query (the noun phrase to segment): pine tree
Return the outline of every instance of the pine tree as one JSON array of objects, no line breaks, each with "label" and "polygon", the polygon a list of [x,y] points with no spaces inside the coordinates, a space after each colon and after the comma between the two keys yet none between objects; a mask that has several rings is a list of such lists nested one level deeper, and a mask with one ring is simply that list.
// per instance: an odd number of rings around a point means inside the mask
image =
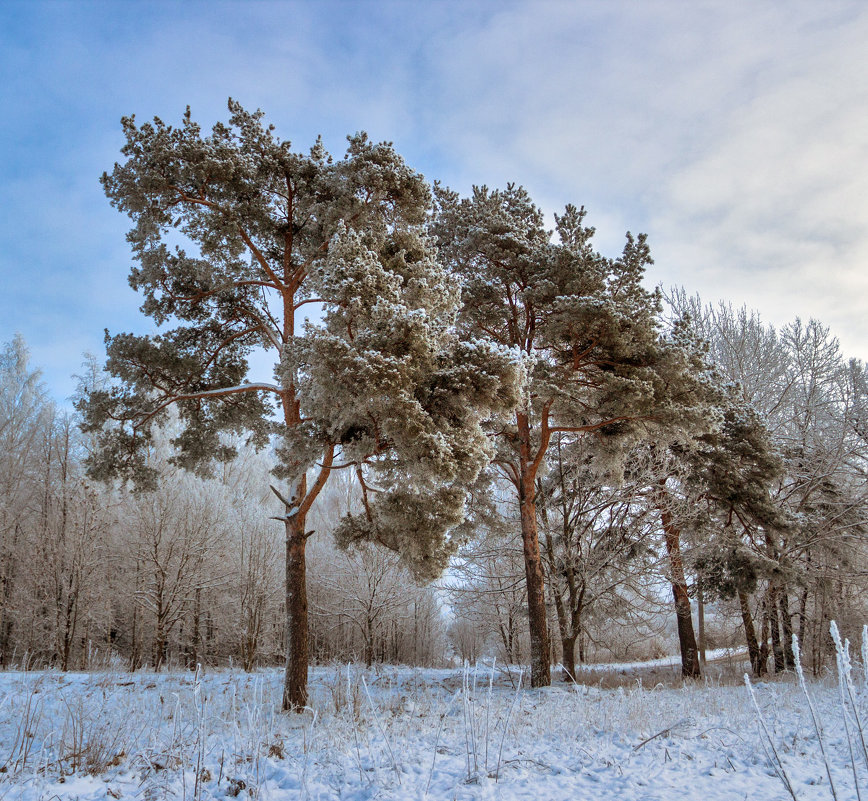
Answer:
[{"label": "pine tree", "polygon": [[563,216],[556,216],[556,237],[546,230],[542,214],[523,189],[511,185],[501,192],[478,187],[467,200],[448,190],[436,188],[438,209],[433,226],[442,251],[463,289],[461,325],[468,336],[482,336],[521,355],[524,378],[523,394],[510,424],[492,431],[498,444],[495,464],[515,488],[520,510],[531,641],[531,685],[550,685],[549,640],[546,618],[544,578],[539,545],[535,481],[544,466],[553,435],[559,432],[572,435],[595,434],[607,445],[596,450],[600,461],[616,452],[615,443],[627,444],[676,419],[688,430],[691,417],[683,411],[693,402],[681,382],[683,358],[660,339],[656,321],[660,298],[641,287],[644,269],[652,261],[645,237],[628,235],[622,255],[615,259],[603,257],[590,245],[594,230],[584,225],[585,211],[568,205]]},{"label": "pine tree", "polygon": [[[683,314],[669,335],[689,357],[689,373],[694,379],[694,395],[705,424],[695,428],[691,437],[677,436],[654,445],[658,463],[658,479],[652,497],[659,510],[669,562],[684,677],[700,678],[700,648],[693,627],[686,568],[690,566],[682,548],[682,534],[689,533],[699,554],[696,566],[704,585],[712,594],[721,592],[721,572],[729,566],[754,564],[736,544],[740,537],[755,541],[787,525],[772,498],[773,483],[780,476],[780,460],[772,445],[770,433],[753,407],[742,398],[739,386],[725,381],[711,362],[708,343],[697,335],[691,315]],[[750,647],[750,626],[745,622],[745,630]]]},{"label": "pine tree", "polygon": [[[274,434],[280,459],[277,475],[290,485],[287,493],[276,492],[285,505],[286,559],[287,663],[283,708],[300,710],[307,702],[308,629],[306,587],[306,516],[333,470],[348,469],[356,475],[364,497],[364,515],[348,517],[340,527],[342,542],[368,539],[397,550],[420,578],[434,576],[443,568],[454,544],[446,534],[463,519],[464,491],[491,454],[478,418],[514,401],[516,368],[490,344],[458,341],[454,327],[458,296],[421,228],[432,203],[429,187],[397,154],[390,143],[374,144],[362,133],[351,137],[345,158],[333,160],[318,141],[307,155],[296,153],[263,122],[263,112],[250,113],[230,99],[230,120],[205,136],[187,111],[180,127],[123,119],[125,161],[101,179],[107,195],[135,223],[128,235],[137,264],[130,273],[130,285],[144,295],[143,311],[162,327],[155,335],[107,334],[107,371],[116,381],[110,389],[95,389],[81,404],[87,430],[100,431],[100,447],[90,463],[92,475],[154,484],[146,456],[153,425],[171,406],[178,410],[182,430],[174,440],[176,464],[198,471],[235,453],[222,434],[248,432],[252,443],[261,446]],[[247,382],[248,357],[265,348],[276,356],[275,382]],[[304,304],[322,304],[323,324],[299,323]],[[190,249],[170,247],[181,235]]]}]

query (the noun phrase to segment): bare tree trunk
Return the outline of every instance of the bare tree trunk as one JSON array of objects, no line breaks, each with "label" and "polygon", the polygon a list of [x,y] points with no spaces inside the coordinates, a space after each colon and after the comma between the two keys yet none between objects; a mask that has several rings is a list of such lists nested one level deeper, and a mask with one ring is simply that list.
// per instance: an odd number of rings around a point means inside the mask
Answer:
[{"label": "bare tree trunk", "polygon": [[546,549],[549,565],[549,590],[554,604],[561,643],[563,676],[565,682],[575,682],[575,646],[576,640],[575,631],[570,632],[565,606],[562,595],[563,585],[560,579],[554,575],[555,571],[554,542],[550,532],[546,529],[545,533]]},{"label": "bare tree trunk", "polygon": [[419,623],[417,601],[414,599],[413,606],[413,620],[414,624],[413,629],[413,662],[414,666],[419,666]]},{"label": "bare tree trunk", "polygon": [[782,646],[778,616],[778,606],[777,601],[778,593],[776,584],[771,581],[768,591],[766,610],[770,629],[774,662],[774,668],[775,674],[779,674],[785,670],[784,654]]},{"label": "bare tree trunk", "polygon": [[682,678],[701,678],[701,672],[696,639],[694,632],[689,594],[680,547],[680,532],[666,507],[665,500],[661,498],[660,507],[665,542],[670,564],[670,577],[674,599],[682,665]]},{"label": "bare tree trunk", "polygon": [[245,672],[252,672],[255,666],[258,652],[259,639],[261,634],[264,612],[264,598],[258,594],[252,605],[247,611],[245,629],[241,639],[242,654]]},{"label": "bare tree trunk", "polygon": [[576,669],[575,648],[578,634],[574,632],[571,636],[561,636],[562,654],[562,662],[564,674],[563,681],[575,682],[576,678]]},{"label": "bare tree trunk", "polygon": [[[139,604],[135,599],[132,607],[131,644],[131,649],[129,663],[129,669],[132,673],[140,667],[142,658],[142,653],[141,636],[139,632]],[[135,595],[138,595],[141,589],[141,574],[139,558],[137,556],[135,564]]]},{"label": "bare tree trunk", "polygon": [[61,664],[61,669],[63,673],[69,670],[71,653],[77,622],[77,593],[71,591],[67,598],[67,602],[64,612],[64,621],[62,641]]},{"label": "bare tree trunk", "polygon": [[296,514],[286,521],[286,581],[287,647],[286,668],[282,707],[286,711],[301,711],[308,704],[307,681],[309,650],[308,625],[308,608],[306,584],[306,538],[304,530],[305,517]]},{"label": "bare tree trunk", "polygon": [[520,662],[518,639],[516,630],[517,626],[516,618],[510,605],[507,615],[507,641],[508,645],[507,652],[507,659],[510,664],[515,664]]},{"label": "bare tree trunk", "polygon": [[703,668],[706,664],[706,644],[705,621],[705,610],[702,579],[697,580],[697,608],[698,614],[697,619],[699,659]]},{"label": "bare tree trunk", "polygon": [[738,592],[738,597],[748,650],[752,670],[755,676],[758,677],[765,675],[766,671],[765,661],[761,659],[760,650],[756,635],[753,619],[750,611],[747,594],[743,592]]},{"label": "bare tree trunk", "polygon": [[9,645],[11,642],[14,623],[10,617],[6,617],[4,608],[0,604],[0,667],[6,667],[9,663],[10,659],[9,654]]},{"label": "bare tree trunk", "polygon": [[369,615],[366,620],[365,630],[364,635],[365,639],[364,646],[364,658],[366,667],[369,668],[372,666],[374,659],[374,630],[373,621]]},{"label": "bare tree trunk", "polygon": [[585,593],[584,583],[580,592],[576,592],[575,582],[571,579],[569,585],[570,616],[569,623],[569,637],[561,639],[563,644],[569,643],[569,665],[570,675],[574,682],[576,677],[575,664],[575,644],[578,638],[580,645],[580,660],[584,663],[584,651],[581,639],[583,627],[582,621]]},{"label": "bare tree trunk", "polygon": [[196,672],[200,659],[200,646],[201,642],[200,633],[201,591],[201,587],[196,587],[194,594],[194,604],[192,620],[191,645],[191,662],[190,669]]},{"label": "bare tree trunk", "polygon": [[8,614],[8,610],[13,592],[15,559],[20,533],[20,526],[16,523],[13,530],[14,532],[9,550],[2,562],[2,571],[0,571],[0,666],[4,667],[8,665],[10,657],[9,653],[14,624],[12,616]]},{"label": "bare tree trunk", "polygon": [[809,592],[808,588],[806,586],[801,593],[799,604],[799,630],[798,639],[803,648],[807,641],[806,639],[807,633],[807,604]]},{"label": "bare tree trunk", "polygon": [[155,632],[152,647],[152,662],[154,671],[158,673],[161,669],[167,654],[167,634],[165,630],[165,622],[162,614],[162,610],[159,610],[157,615]]},{"label": "bare tree trunk", "polygon": [[531,686],[536,687],[550,686],[551,682],[549,656],[549,641],[545,600],[545,589],[538,541],[536,512],[534,500],[534,485],[532,481],[524,480],[520,489],[520,505],[522,538],[527,588],[528,615],[530,634]]},{"label": "bare tree trunk", "polygon": [[814,622],[812,658],[812,670],[814,677],[819,676],[825,662],[825,639],[827,631],[827,627],[829,600],[825,582],[818,587],[817,592],[819,596],[819,604],[815,600],[815,607],[819,606],[819,614]]},{"label": "bare tree trunk", "polygon": [[131,630],[131,646],[129,660],[129,671],[133,672],[138,668],[140,656],[138,625],[138,605],[134,603]]},{"label": "bare tree trunk", "polygon": [[516,414],[520,452],[518,478],[518,487],[522,540],[526,575],[528,614],[530,637],[531,687],[543,687],[551,684],[549,639],[545,598],[545,586],[539,545],[535,498],[535,476],[541,456],[532,458],[531,449],[530,422],[527,413]]},{"label": "bare tree trunk", "polygon": [[779,598],[779,603],[783,640],[783,652],[785,664],[785,668],[792,670],[795,668],[795,658],[792,644],[793,634],[792,618],[789,611],[789,601],[786,587],[782,586]]},{"label": "bare tree trunk", "polygon": [[673,582],[672,587],[676,611],[677,624],[682,662],[682,677],[689,678],[701,678],[701,669],[698,654],[698,649],[693,628],[689,596],[685,585],[680,582]]},{"label": "bare tree trunk", "polygon": [[769,653],[769,646],[768,642],[769,636],[769,618],[766,610],[767,604],[765,597],[761,603],[760,613],[761,625],[760,648],[760,662],[763,667],[765,673],[767,669]]},{"label": "bare tree trunk", "polygon": [[505,660],[508,663],[512,661],[512,647],[511,620],[508,612],[506,625],[498,619],[498,630],[504,650]]}]

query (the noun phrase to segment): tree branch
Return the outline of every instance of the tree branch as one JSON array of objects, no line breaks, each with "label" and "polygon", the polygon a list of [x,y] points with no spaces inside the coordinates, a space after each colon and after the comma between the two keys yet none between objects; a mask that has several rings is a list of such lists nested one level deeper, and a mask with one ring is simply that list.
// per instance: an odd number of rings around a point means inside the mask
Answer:
[{"label": "tree branch", "polygon": [[211,398],[218,398],[255,391],[267,391],[280,395],[284,392],[279,386],[266,383],[256,383],[254,384],[244,384],[231,387],[177,395],[167,399],[142,417],[138,425],[151,419],[162,410],[175,403],[184,401]]},{"label": "tree branch", "polygon": [[296,310],[302,306],[309,303],[321,303],[326,302],[320,298],[311,298],[299,302],[293,305],[293,309]]},{"label": "tree branch", "polygon": [[325,450],[322,464],[322,468],[312,486],[304,498],[299,505],[297,514],[302,515],[306,515],[321,490],[329,477],[334,457],[334,444],[329,444]]}]

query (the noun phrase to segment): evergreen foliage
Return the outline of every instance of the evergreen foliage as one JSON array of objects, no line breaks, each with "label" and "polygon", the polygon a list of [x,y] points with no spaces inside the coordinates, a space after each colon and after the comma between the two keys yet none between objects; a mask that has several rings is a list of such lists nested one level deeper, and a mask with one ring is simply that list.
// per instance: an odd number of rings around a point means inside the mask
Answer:
[{"label": "evergreen foliage", "polygon": [[[276,434],[280,461],[276,474],[291,484],[286,497],[287,559],[288,663],[285,707],[301,708],[306,703],[307,636],[304,562],[305,518],[333,469],[352,469],[362,487],[365,515],[348,517],[339,529],[344,542],[367,538],[397,550],[419,576],[429,578],[443,569],[452,548],[447,532],[463,520],[464,490],[491,456],[479,419],[515,402],[516,369],[494,344],[458,340],[454,326],[458,298],[421,228],[430,210],[431,193],[422,176],[408,167],[389,143],[374,144],[362,133],[350,137],[346,156],[335,161],[318,141],[307,154],[296,153],[263,122],[263,112],[250,113],[230,99],[230,120],[204,135],[187,110],[180,127],[123,119],[125,161],[101,179],[109,199],[134,222],[128,237],[136,264],[130,274],[130,285],[145,296],[142,310],[162,327],[157,335],[107,334],[107,371],[116,381],[106,389],[95,389],[80,404],[86,430],[99,433],[99,446],[89,464],[93,476],[129,478],[145,489],[154,485],[146,454],[155,422],[173,405],[182,422],[174,463],[206,473],[213,461],[231,459],[236,452],[222,434],[247,432],[254,446]],[[248,358],[262,348],[275,352],[275,383],[247,381]],[[315,303],[323,308],[323,322],[298,325],[301,307]],[[171,247],[180,234],[186,245]]]},{"label": "evergreen foliage", "polygon": [[535,482],[555,434],[596,434],[601,445],[596,452],[599,472],[612,471],[625,449],[663,425],[689,437],[697,420],[697,398],[687,354],[677,342],[662,340],[657,322],[661,296],[642,287],[643,270],[652,262],[646,237],[628,234],[621,256],[607,259],[592,248],[593,229],[584,224],[585,211],[569,205],[562,216],[555,216],[555,232],[546,230],[543,216],[524,189],[510,184],[504,191],[477,187],[470,198],[463,199],[451,190],[435,186],[437,210],[432,226],[443,254],[462,287],[461,328],[466,335],[484,337],[519,354],[523,369],[523,394],[511,423],[494,429],[497,451],[494,462],[515,488],[519,503],[527,580],[532,659],[531,681],[535,687],[550,684],[543,572],[539,548]]}]

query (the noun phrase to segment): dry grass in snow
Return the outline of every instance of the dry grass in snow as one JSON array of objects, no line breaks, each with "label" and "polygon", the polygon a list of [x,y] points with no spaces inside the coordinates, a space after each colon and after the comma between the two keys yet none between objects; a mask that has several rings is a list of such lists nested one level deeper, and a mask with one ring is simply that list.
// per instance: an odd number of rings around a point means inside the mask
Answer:
[{"label": "dry grass in snow", "polygon": [[[517,670],[505,672],[486,664],[457,670],[373,669],[344,665],[311,670],[311,709],[302,715],[278,713],[282,676],[276,669],[252,674],[219,670],[202,675],[137,673],[72,674],[0,672],[0,799],[229,799],[583,799],[774,799],[790,797],[768,752],[771,742],[798,799],[832,799],[829,778],[803,692],[794,679],[753,685],[755,696],[771,741],[763,735],[748,691],[740,681],[650,687],[637,671],[621,671],[620,688],[560,684],[541,691],[526,689]],[[850,744],[858,737],[852,708],[845,729],[838,685],[831,680],[808,686],[823,727],[823,740],[838,800],[856,798],[855,780],[868,789],[868,767]],[[866,700],[861,688],[854,692],[859,711]]]}]

